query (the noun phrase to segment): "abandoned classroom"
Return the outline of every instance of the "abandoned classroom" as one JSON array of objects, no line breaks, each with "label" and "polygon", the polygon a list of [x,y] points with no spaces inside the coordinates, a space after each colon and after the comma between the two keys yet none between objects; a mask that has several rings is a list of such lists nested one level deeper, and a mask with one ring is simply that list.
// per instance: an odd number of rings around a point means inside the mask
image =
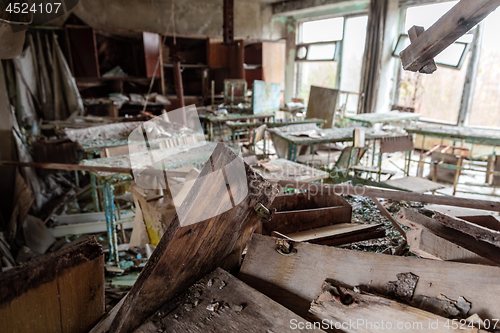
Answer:
[{"label": "abandoned classroom", "polygon": [[233,332],[500,332],[500,42],[500,0],[58,0],[0,0],[0,332],[78,333]]}]

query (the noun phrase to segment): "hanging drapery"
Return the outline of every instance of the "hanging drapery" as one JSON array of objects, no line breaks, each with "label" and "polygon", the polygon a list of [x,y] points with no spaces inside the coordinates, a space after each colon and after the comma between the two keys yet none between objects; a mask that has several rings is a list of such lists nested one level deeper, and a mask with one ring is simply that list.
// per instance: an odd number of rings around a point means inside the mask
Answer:
[{"label": "hanging drapery", "polygon": [[358,113],[370,113],[375,112],[380,75],[381,61],[384,38],[384,34],[387,12],[388,0],[371,0],[369,17],[367,29],[366,46],[363,60],[362,79],[362,95],[359,102]]},{"label": "hanging drapery", "polygon": [[11,87],[15,87],[11,94],[15,98],[10,101],[16,109],[16,115],[20,125],[30,127],[37,123],[39,118],[46,120],[63,120],[69,117],[72,113],[77,112],[82,115],[84,111],[83,102],[74,78],[57,40],[56,34],[52,31],[35,31],[27,32],[26,41],[26,46],[21,55],[12,59],[13,75],[6,75]]}]

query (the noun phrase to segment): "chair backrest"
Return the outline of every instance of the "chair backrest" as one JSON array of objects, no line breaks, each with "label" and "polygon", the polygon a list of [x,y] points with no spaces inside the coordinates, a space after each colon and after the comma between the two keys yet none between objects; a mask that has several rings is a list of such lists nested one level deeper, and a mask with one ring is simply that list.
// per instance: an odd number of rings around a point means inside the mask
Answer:
[{"label": "chair backrest", "polygon": [[306,115],[306,119],[314,118],[323,119],[327,121],[324,128],[332,128],[333,123],[334,119],[334,114],[337,108],[339,92],[339,90],[325,88],[313,86],[311,86],[308,105]]},{"label": "chair backrest", "polygon": [[358,165],[361,159],[364,155],[367,149],[362,148],[358,148],[350,146],[343,149],[336,163],[334,168],[336,171],[347,170],[350,166]]},{"label": "chair backrest", "polygon": [[403,152],[413,151],[414,147],[413,138],[412,136],[398,136],[396,137],[388,137],[380,139],[380,154],[386,153]]}]

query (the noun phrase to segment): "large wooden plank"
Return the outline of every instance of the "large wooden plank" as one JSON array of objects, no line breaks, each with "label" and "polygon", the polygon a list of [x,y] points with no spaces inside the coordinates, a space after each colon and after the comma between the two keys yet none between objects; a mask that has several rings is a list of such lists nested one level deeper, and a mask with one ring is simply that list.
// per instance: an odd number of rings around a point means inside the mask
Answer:
[{"label": "large wooden plank", "polygon": [[421,257],[430,259],[454,261],[459,262],[480,264],[489,265],[498,265],[493,262],[474,253],[462,247],[435,235],[426,228],[421,228],[419,229],[415,229],[407,233],[407,241],[411,252]]},{"label": "large wooden plank", "polygon": [[305,318],[310,304],[318,295],[324,280],[329,278],[351,286],[365,285],[377,290],[384,290],[388,282],[397,280],[397,274],[410,272],[419,277],[414,294],[435,298],[445,296],[452,300],[457,300],[461,296],[471,303],[470,314],[477,313],[484,319],[500,318],[500,299],[491,295],[497,295],[500,291],[500,268],[496,267],[395,256],[340,249],[330,247],[297,242],[292,245],[297,252],[289,257],[276,252],[276,238],[255,234],[250,243],[239,276],[242,281]]},{"label": "large wooden plank", "polygon": [[430,61],[486,17],[490,13],[500,6],[500,0],[462,0],[432,26],[415,39],[400,55],[404,69],[415,72],[419,71]]},{"label": "large wooden plank", "polygon": [[338,327],[342,332],[351,333],[404,332],[462,332],[466,333],[481,332],[478,328],[462,327],[453,328],[449,319],[385,298],[369,294],[356,293],[352,290],[340,286],[334,282],[324,281],[320,295],[312,303],[309,312],[309,317],[316,322],[321,323],[323,328],[328,332],[339,332]]},{"label": "large wooden plank", "polygon": [[[206,276],[191,287],[182,295],[167,303],[153,316],[134,332],[139,333],[174,332],[178,333],[193,332],[286,332],[290,331],[291,323],[304,321],[300,317],[247,285],[222,269],[219,268]],[[301,332],[324,332],[319,329],[311,330],[303,328],[294,331]]]},{"label": "large wooden plank", "polygon": [[68,248],[45,256],[0,274],[0,326],[3,332],[51,332],[86,333],[97,323],[105,311],[104,280],[104,257],[101,246],[93,236],[80,243]]},{"label": "large wooden plank", "polygon": [[423,227],[428,229],[437,236],[443,238],[468,250],[475,253],[480,256],[488,259],[500,265],[500,248],[497,247],[489,243],[478,240],[471,236],[454,229],[441,224],[435,220],[424,215],[418,213],[410,209],[404,208],[397,213],[396,218],[398,222],[413,229],[419,229]]},{"label": "large wooden plank", "polygon": [[117,314],[110,328],[110,332],[130,333],[166,302],[185,290],[196,281],[218,266],[231,271],[239,266],[242,252],[248,240],[261,220],[254,208],[259,203],[269,208],[278,192],[278,188],[272,186],[238,157],[225,144],[219,144],[206,164],[174,218],[167,228],[156,249]]}]

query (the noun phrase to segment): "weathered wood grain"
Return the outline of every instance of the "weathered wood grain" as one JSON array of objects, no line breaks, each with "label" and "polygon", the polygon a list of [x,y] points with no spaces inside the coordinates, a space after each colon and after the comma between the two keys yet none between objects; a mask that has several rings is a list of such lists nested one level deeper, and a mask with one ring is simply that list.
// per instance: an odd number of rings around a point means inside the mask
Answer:
[{"label": "weathered wood grain", "polygon": [[307,193],[299,193],[297,194],[277,196],[271,208],[277,210],[272,219],[263,225],[263,234],[270,235],[274,231],[286,234],[293,233],[340,223],[351,223],[352,211],[352,206],[340,196],[334,195]]},{"label": "weathered wood grain", "polygon": [[287,257],[276,251],[276,238],[254,234],[250,243],[239,276],[242,281],[298,314],[305,317],[309,309],[309,305],[318,295],[325,279],[332,279],[351,286],[365,285],[375,290],[384,290],[388,282],[397,280],[397,274],[410,272],[419,277],[414,294],[435,298],[445,296],[452,300],[457,300],[461,296],[471,303],[470,313],[478,313],[482,319],[500,318],[500,301],[497,296],[500,292],[500,268],[497,267],[385,255],[349,250],[298,242],[292,244],[297,253]]},{"label": "weathered wood grain", "polygon": [[498,247],[500,247],[500,231],[495,230],[458,218],[447,215],[442,213],[436,212],[433,218],[438,222],[443,225],[454,229],[471,236],[478,240],[489,243]]},{"label": "weathered wood grain", "polygon": [[104,281],[104,257],[101,245],[93,237],[71,247],[42,257],[12,269],[0,274],[0,325],[2,332],[37,332],[86,333],[99,321],[105,310]]},{"label": "weathered wood grain", "polygon": [[423,258],[439,260],[444,260],[488,265],[492,265],[496,266],[497,264],[470,251],[460,246],[435,235],[426,228],[421,228],[415,229],[407,233],[407,240],[411,252]]},{"label": "weathered wood grain", "polygon": [[[362,294],[327,281],[324,282],[320,295],[312,302],[309,312],[309,318],[317,322],[328,323],[327,326],[321,326],[328,332],[364,333],[391,332],[462,332],[466,333],[481,332],[476,328],[465,327],[461,329],[446,328],[447,323],[450,327],[452,322],[445,318],[389,299],[369,294]],[[335,330],[335,324],[342,329]]]},{"label": "weathered wood grain", "polygon": [[400,55],[404,69],[416,72],[421,70],[426,64],[459,38],[480,22],[500,5],[500,0],[462,0],[457,4],[426,31],[421,34],[409,47],[402,51]]},{"label": "weathered wood grain", "polygon": [[[141,274],[126,298],[111,325],[110,332],[130,333],[166,302],[185,290],[200,278],[218,266],[230,271],[238,267],[243,249],[251,235],[261,220],[254,209],[258,202],[269,208],[278,192],[278,188],[274,187],[257,174],[224,144],[219,144],[206,164],[177,213],[174,219],[169,225],[158,245]],[[225,171],[222,185],[214,183],[214,178],[209,175],[223,170]],[[230,167],[231,163],[238,163],[243,167],[243,171]],[[244,198],[239,204],[237,198]]]},{"label": "weathered wood grain", "polygon": [[[177,332],[175,333],[196,332],[202,333],[209,332],[291,332],[291,322],[307,322],[289,310],[270,299],[223,270],[219,268],[193,285],[182,295],[165,304],[158,312],[136,330],[135,333]],[[321,330],[296,329],[292,331],[303,332],[324,332]]]},{"label": "weathered wood grain", "polygon": [[449,227],[442,225],[435,220],[424,215],[418,213],[410,209],[402,208],[398,213],[396,218],[398,222],[413,229],[418,229],[424,227],[431,231],[435,235],[460,246],[480,256],[488,259],[500,265],[500,249],[494,245],[478,240],[471,236]]}]

